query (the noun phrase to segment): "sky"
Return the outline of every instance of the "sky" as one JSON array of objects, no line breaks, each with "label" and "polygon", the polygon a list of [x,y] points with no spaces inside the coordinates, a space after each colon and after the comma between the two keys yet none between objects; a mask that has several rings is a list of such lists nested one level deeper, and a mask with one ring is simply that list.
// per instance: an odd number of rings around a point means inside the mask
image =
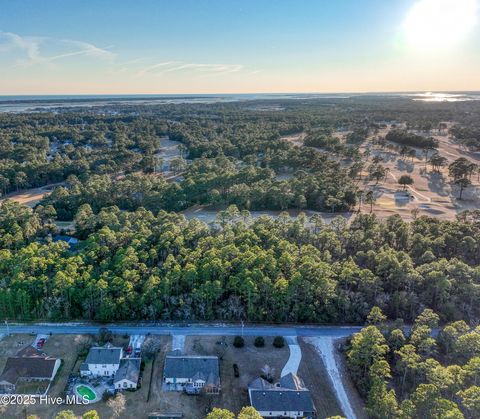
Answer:
[{"label": "sky", "polygon": [[0,11],[0,95],[33,94],[158,94],[334,92],[472,91],[480,89],[480,0],[177,0],[2,0]]}]

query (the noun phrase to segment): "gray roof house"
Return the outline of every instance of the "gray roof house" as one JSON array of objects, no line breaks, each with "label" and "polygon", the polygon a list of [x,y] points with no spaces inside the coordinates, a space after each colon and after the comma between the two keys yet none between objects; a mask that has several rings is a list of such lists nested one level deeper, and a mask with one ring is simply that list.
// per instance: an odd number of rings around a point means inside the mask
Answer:
[{"label": "gray roof house", "polygon": [[123,350],[119,347],[115,347],[108,343],[102,347],[91,347],[85,361],[80,367],[80,375],[84,377],[87,376],[92,376],[96,377],[100,376],[109,377],[107,376],[113,377],[119,368],[120,366],[120,361],[123,355]]},{"label": "gray roof house", "polygon": [[[61,364],[61,359],[52,358],[45,355],[39,355],[29,356],[22,350],[20,356],[12,357],[7,358],[5,366],[0,378],[0,393],[4,394],[7,393],[36,394],[34,395],[46,394],[51,382],[54,378]],[[38,386],[34,391],[31,386],[27,385],[32,382],[37,382]],[[27,388],[26,391],[21,389]]]},{"label": "gray roof house", "polygon": [[114,385],[116,389],[136,389],[138,385],[140,374],[141,358],[124,358],[121,359],[119,368],[115,374],[114,381]]},{"label": "gray roof house", "polygon": [[297,375],[291,373],[282,377],[278,383],[274,385],[263,379],[259,378],[250,383],[248,388],[250,403],[260,414],[264,418],[272,417],[301,418],[314,418],[316,414],[310,392],[305,386],[303,382]]},{"label": "gray roof house", "polygon": [[184,391],[190,394],[197,394],[202,391],[211,394],[218,394],[220,391],[219,361],[217,356],[206,356],[184,355],[178,350],[167,354],[164,367],[164,389],[168,391]]},{"label": "gray roof house", "polygon": [[58,242],[62,241],[67,243],[69,247],[69,250],[75,250],[77,246],[78,248],[79,241],[77,238],[70,236],[61,235],[57,235],[52,238],[52,242]]}]

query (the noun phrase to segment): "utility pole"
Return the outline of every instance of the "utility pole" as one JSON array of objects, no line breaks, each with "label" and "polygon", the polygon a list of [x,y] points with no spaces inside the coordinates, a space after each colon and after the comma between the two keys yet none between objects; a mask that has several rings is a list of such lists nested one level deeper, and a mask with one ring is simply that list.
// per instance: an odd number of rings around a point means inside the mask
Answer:
[{"label": "utility pole", "polygon": [[7,336],[10,336],[9,327],[8,322],[6,319],[5,322],[7,329]]},{"label": "utility pole", "polygon": [[245,321],[241,320],[242,334],[242,339],[244,336],[244,322]]}]

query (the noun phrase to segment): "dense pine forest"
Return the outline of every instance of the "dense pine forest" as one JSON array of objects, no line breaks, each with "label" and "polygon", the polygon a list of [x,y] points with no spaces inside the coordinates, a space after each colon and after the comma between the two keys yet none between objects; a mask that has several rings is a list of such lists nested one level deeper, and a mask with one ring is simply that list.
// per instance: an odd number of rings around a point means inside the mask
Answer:
[{"label": "dense pine forest", "polygon": [[353,337],[347,348],[347,356],[350,372],[360,393],[366,398],[366,409],[369,417],[376,419],[451,418],[479,418],[480,412],[480,327],[470,327],[463,320],[452,322],[438,330],[439,316],[432,310],[426,309],[417,317],[409,334],[405,334],[399,323],[385,324],[386,317],[378,307],[374,307],[367,318],[369,325]]},{"label": "dense pine forest", "polygon": [[16,319],[90,319],[103,321],[140,319],[159,320],[210,320],[215,319],[284,322],[363,323],[373,306],[380,306],[389,318],[411,322],[425,306],[436,311],[443,322],[463,319],[471,323],[478,322],[480,314],[478,303],[480,295],[480,222],[474,213],[469,217],[452,223],[422,216],[410,224],[395,216],[381,222],[374,215],[360,214],[349,225],[343,217],[337,217],[327,226],[319,216],[291,218],[287,215],[274,219],[267,217],[252,219],[247,211],[240,212],[234,205],[219,213],[217,223],[211,228],[196,219],[188,221],[181,215],[160,211],[157,215],[142,208],[129,212],[113,207],[104,208],[96,215],[88,204],[80,206],[75,219],[79,237],[86,239],[77,251],[72,252],[64,242],[50,243],[47,234],[55,228],[52,224],[52,207],[38,206],[34,211],[13,202],[6,202],[0,208],[0,272],[2,279],[0,294],[0,317]]},{"label": "dense pine forest", "polygon": [[[8,200],[0,205],[0,317],[13,319],[170,320],[210,320],[215,319],[284,322],[362,323],[374,305],[380,307],[389,318],[412,322],[425,307],[438,312],[441,322],[464,320],[474,325],[480,319],[477,301],[480,295],[480,220],[477,211],[466,211],[453,222],[422,216],[409,223],[394,215],[382,221],[367,212],[353,217],[351,222],[339,216],[326,225],[320,215],[251,218],[249,210],[313,209],[332,212],[355,211],[360,193],[357,179],[365,169],[378,181],[386,173],[378,158],[366,168],[359,146],[388,123],[394,128],[400,120],[423,136],[392,128],[391,141],[429,149],[436,146],[427,133],[445,128],[442,120],[456,121],[449,130],[459,143],[475,149],[480,142],[478,127],[479,103],[423,103],[400,98],[354,97],[347,99],[252,101],[233,103],[162,105],[124,105],[21,114],[0,114],[0,187],[4,193],[56,183],[57,187],[32,209]],[[169,165],[178,179],[171,182],[158,172],[162,162],[157,152],[164,138],[179,142],[180,154]],[[208,204],[220,210],[213,227],[194,219],[189,221],[177,212],[196,204]],[[61,231],[58,220],[73,220],[80,245],[74,249],[50,239]],[[320,148],[299,147],[283,137],[304,131],[305,141]],[[335,142],[335,131],[349,130],[345,143]]]}]

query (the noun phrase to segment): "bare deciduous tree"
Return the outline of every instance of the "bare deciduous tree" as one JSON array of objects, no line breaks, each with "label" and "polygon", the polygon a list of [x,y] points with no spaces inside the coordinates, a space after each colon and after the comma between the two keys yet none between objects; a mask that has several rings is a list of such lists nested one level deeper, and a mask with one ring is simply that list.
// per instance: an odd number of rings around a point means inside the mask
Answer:
[{"label": "bare deciduous tree", "polygon": [[107,406],[111,409],[112,409],[112,417],[115,418],[119,417],[124,410],[125,410],[126,404],[126,400],[124,395],[120,393],[118,393],[115,397],[108,400],[107,402]]}]

